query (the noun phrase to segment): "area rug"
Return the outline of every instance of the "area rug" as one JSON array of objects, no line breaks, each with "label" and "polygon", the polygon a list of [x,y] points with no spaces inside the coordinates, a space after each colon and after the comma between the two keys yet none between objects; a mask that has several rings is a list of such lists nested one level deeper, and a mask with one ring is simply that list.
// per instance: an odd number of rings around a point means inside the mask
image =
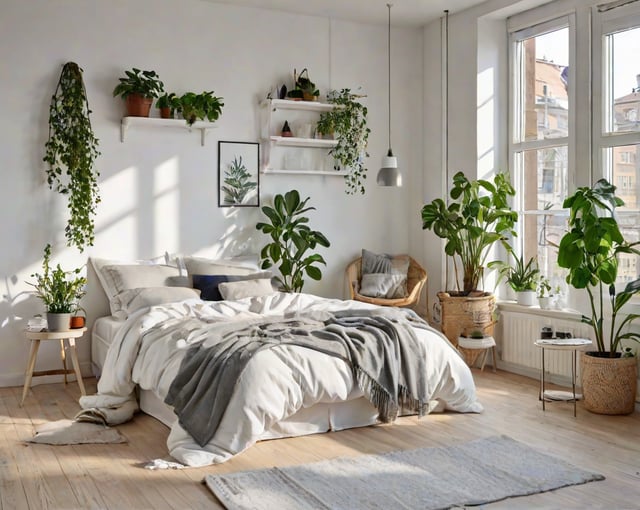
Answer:
[{"label": "area rug", "polygon": [[119,443],[127,442],[126,438],[119,433],[118,430],[103,425],[85,422],[80,422],[66,419],[43,424],[36,427],[34,436],[26,442],[56,445],[87,444],[96,444]]},{"label": "area rug", "polygon": [[562,460],[539,452],[506,436],[493,436],[454,446],[390,452],[385,454],[343,458],[297,466],[250,471],[221,475],[207,475],[203,481],[228,510],[239,510],[261,508],[276,508],[280,510],[327,509],[369,510],[374,508],[413,509],[438,509],[469,505],[479,505],[511,497],[528,495],[592,481],[605,479],[602,475],[582,470]]}]

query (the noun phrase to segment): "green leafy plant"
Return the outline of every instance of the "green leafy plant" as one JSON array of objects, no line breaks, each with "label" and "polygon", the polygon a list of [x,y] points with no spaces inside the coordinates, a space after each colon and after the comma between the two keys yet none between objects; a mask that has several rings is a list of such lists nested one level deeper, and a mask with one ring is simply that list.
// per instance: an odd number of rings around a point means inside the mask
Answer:
[{"label": "green leafy plant", "polygon": [[257,188],[257,181],[251,181],[251,174],[244,165],[242,160],[242,156],[233,158],[235,159],[228,165],[228,170],[225,170],[224,177],[224,184],[221,189],[224,193],[224,203],[235,205],[242,204],[250,193]]},{"label": "green leafy plant", "polygon": [[131,94],[138,94],[147,98],[156,98],[164,91],[164,85],[155,71],[150,71],[134,68],[130,71],[125,71],[126,77],[119,78],[119,82],[113,91],[113,97],[119,96],[124,99]]},{"label": "green leafy plant", "polygon": [[165,93],[158,97],[156,103],[156,107],[159,109],[170,108],[170,115],[173,116],[175,111],[179,111],[181,107],[180,98],[176,94],[172,92],[173,93]]},{"label": "green leafy plant", "polygon": [[198,94],[191,92],[187,92],[180,97],[180,109],[187,123],[191,125],[198,120],[206,120],[213,122],[218,119],[222,111],[224,104],[222,101],[223,98],[214,96],[213,91],[205,92]]},{"label": "green leafy plant", "polygon": [[540,275],[537,288],[537,297],[539,298],[552,297],[552,288],[548,279],[542,275]]},{"label": "green leafy plant", "polygon": [[[461,171],[453,176],[453,185],[450,192],[451,200],[448,207],[443,199],[436,199],[422,207],[421,213],[424,229],[432,230],[439,237],[446,240],[445,254],[453,258],[458,292],[465,295],[477,290],[483,275],[485,263],[490,249],[494,244],[500,242],[509,250],[505,235],[515,236],[514,226],[517,220],[517,213],[511,210],[508,201],[515,193],[507,173],[497,173],[493,181],[481,180],[469,181]],[[460,288],[458,258],[462,266],[462,292]]]},{"label": "green leafy plant", "polygon": [[309,78],[307,67],[300,72],[299,76],[294,69],[294,88],[287,93],[287,97],[294,99],[302,99],[310,101],[316,100],[320,93],[315,84]]},{"label": "green leafy plant", "polygon": [[53,269],[50,267],[51,251],[51,245],[47,244],[44,251],[43,266],[43,274],[35,273],[30,276],[36,279],[36,283],[27,282],[34,287],[36,295],[42,300],[48,313],[70,313],[75,312],[78,308],[78,302],[85,293],[84,288],[87,282],[83,276],[79,276],[81,269],[78,268],[72,271],[64,271],[59,264]]},{"label": "green leafy plant", "polygon": [[283,195],[277,194],[274,198],[274,203],[273,207],[266,206],[261,209],[271,223],[258,222],[256,228],[271,237],[271,241],[264,246],[261,251],[261,267],[265,270],[277,264],[282,277],[276,277],[282,291],[287,292],[300,292],[303,287],[305,274],[314,280],[321,280],[322,274],[317,264],[327,264],[319,253],[306,254],[308,250],[313,250],[318,246],[329,247],[330,243],[323,234],[310,228],[307,224],[310,220],[303,214],[316,208],[306,206],[309,198],[301,200],[298,190],[292,190]]},{"label": "green leafy plant", "polygon": [[541,274],[536,259],[532,257],[525,263],[523,256],[516,256],[512,248],[507,245],[507,252],[513,257],[515,262],[513,266],[507,262],[499,260],[488,263],[488,267],[492,269],[496,269],[498,273],[497,284],[504,278],[509,286],[516,292],[531,291],[536,291],[541,278]]},{"label": "green leafy plant", "polygon": [[364,159],[370,155],[366,152],[370,130],[367,126],[367,120],[368,108],[358,101],[364,96],[352,93],[350,89],[343,89],[339,91],[331,91],[327,96],[327,102],[336,106],[333,110],[321,114],[317,127],[318,132],[325,135],[333,133],[339,143],[329,151],[340,167],[348,171],[345,177],[346,194],[365,193],[364,182],[367,176],[367,170]]},{"label": "green leafy plant", "polygon": [[[615,216],[615,208],[624,205],[623,201],[615,195],[615,187],[603,178],[592,187],[580,187],[564,201],[563,206],[569,209],[568,230],[561,239],[558,250],[558,265],[569,270],[566,282],[578,289],[585,289],[589,297],[591,316],[582,315],[582,322],[590,325],[594,332],[598,353],[607,353],[611,358],[616,356],[622,340],[628,339],[640,342],[640,334],[630,331],[625,331],[640,315],[631,313],[625,315],[618,325],[619,314],[632,297],[640,292],[640,279],[629,282],[622,291],[618,292],[615,286],[618,274],[619,255],[623,254],[640,255],[640,251],[636,247],[640,242],[630,242],[624,239]],[[610,329],[605,333],[604,322],[605,313],[604,293],[607,287],[610,307]]]},{"label": "green leafy plant", "polygon": [[94,237],[94,219],[97,205],[100,201],[97,179],[100,173],[94,168],[95,159],[101,154],[98,150],[98,141],[92,129],[90,119],[90,110],[82,77],[82,69],[75,63],[69,62],[64,65],[49,108],[49,135],[45,147],[45,154],[43,159],[47,164],[47,181],[50,188],[68,197],[69,218],[64,232],[69,246],[75,245],[82,253],[86,245],[93,245]]}]

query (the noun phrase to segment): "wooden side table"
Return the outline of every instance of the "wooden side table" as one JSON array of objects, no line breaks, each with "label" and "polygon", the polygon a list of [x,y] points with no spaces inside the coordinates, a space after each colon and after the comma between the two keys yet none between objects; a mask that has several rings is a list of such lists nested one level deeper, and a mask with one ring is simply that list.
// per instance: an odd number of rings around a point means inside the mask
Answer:
[{"label": "wooden side table", "polygon": [[[64,382],[67,383],[67,374],[75,374],[82,395],[86,395],[86,393],[80,369],[76,349],[76,340],[83,336],[88,328],[84,327],[67,331],[24,331],[26,339],[31,340],[31,346],[30,355],[25,375],[25,380],[21,403],[22,406],[28,392],[33,377],[48,375],[56,375],[60,374],[64,375]],[[58,340],[60,343],[60,351],[63,367],[63,369],[40,371],[34,372],[39,346],[42,340]],[[69,349],[73,366],[73,370],[67,369],[65,349]]]},{"label": "wooden side table", "polygon": [[[545,409],[545,402],[548,400],[554,400],[573,401],[574,407],[574,417],[576,417],[577,407],[577,401],[582,397],[576,393],[577,351],[590,347],[593,342],[589,339],[578,338],[560,339],[553,338],[551,339],[540,339],[533,342],[537,347],[541,348],[542,364],[540,383],[539,398],[542,402],[543,412]],[[545,349],[554,350],[572,351],[572,373],[571,377],[572,385],[572,392],[558,391],[550,392],[545,390]]]}]

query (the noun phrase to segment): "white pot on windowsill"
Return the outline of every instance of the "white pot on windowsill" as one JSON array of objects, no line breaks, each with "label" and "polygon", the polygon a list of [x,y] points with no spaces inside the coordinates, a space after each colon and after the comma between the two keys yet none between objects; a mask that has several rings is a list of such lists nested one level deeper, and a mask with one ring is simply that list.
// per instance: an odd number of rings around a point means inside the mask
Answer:
[{"label": "white pot on windowsill", "polygon": [[541,309],[545,310],[549,310],[553,308],[553,297],[549,296],[545,296],[543,297],[538,297],[538,302]]},{"label": "white pot on windowsill", "polygon": [[536,292],[531,290],[521,291],[516,292],[516,300],[518,304],[525,306],[532,306],[536,304]]}]

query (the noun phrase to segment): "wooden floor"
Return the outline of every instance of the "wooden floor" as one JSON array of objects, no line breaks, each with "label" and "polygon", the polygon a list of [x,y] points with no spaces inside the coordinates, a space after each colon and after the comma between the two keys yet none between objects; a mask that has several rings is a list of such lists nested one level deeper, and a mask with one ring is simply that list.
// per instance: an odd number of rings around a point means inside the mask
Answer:
[{"label": "wooden floor", "polygon": [[[0,509],[78,508],[151,509],[219,508],[217,501],[200,482],[205,474],[296,464],[331,458],[422,447],[449,445],[495,434],[505,434],[550,454],[561,457],[582,468],[602,473],[607,480],[557,490],[548,493],[506,500],[482,507],[491,509],[536,508],[579,508],[640,509],[640,413],[622,417],[609,417],[590,414],[579,406],[577,419],[573,417],[572,403],[549,403],[544,413],[537,398],[537,381],[506,373],[480,372],[474,369],[480,399],[486,410],[481,414],[446,414],[403,418],[394,424],[298,438],[262,442],[223,465],[194,469],[151,471],[139,467],[147,460],[168,456],[165,442],[169,429],[145,414],[137,415],[133,422],[117,427],[129,440],[127,444],[63,446],[34,445],[22,442],[32,435],[34,425],[54,420],[73,417],[78,410],[78,389],[76,383],[35,386],[29,394],[23,408],[18,406],[22,388],[0,388]],[[95,380],[86,379],[88,392],[95,392]]]}]

